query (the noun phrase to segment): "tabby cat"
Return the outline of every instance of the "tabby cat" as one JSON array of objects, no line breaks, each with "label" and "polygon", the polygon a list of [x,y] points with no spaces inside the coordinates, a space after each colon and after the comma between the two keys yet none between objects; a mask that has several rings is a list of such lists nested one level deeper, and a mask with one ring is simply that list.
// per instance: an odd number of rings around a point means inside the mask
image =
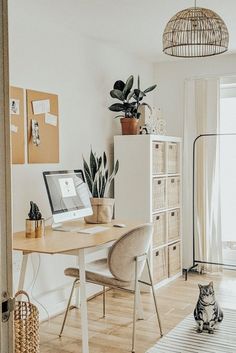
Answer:
[{"label": "tabby cat", "polygon": [[223,313],[216,301],[215,298],[214,290],[213,286],[213,282],[211,282],[207,285],[199,285],[200,295],[199,293],[199,298],[194,311],[194,317],[198,325],[197,332],[201,333],[203,330],[208,330],[209,333],[214,333],[214,328],[216,323],[223,321]]}]

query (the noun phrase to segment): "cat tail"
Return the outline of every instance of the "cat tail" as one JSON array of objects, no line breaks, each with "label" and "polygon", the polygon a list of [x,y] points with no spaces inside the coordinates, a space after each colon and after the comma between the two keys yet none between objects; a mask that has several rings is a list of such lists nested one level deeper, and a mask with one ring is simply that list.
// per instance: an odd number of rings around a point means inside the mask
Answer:
[{"label": "cat tail", "polygon": [[222,322],[223,320],[224,314],[223,316],[223,311],[220,309],[219,309],[218,322]]}]

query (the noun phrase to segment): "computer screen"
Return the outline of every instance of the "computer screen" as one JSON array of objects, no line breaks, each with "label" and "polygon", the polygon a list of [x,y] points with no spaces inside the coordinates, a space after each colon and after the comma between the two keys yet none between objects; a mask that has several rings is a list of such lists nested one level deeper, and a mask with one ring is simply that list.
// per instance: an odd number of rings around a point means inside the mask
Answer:
[{"label": "computer screen", "polygon": [[56,223],[79,218],[93,214],[90,201],[90,197],[87,186],[84,179],[83,170],[73,170],[71,171],[47,171],[43,172],[44,179],[51,209],[54,221]]}]

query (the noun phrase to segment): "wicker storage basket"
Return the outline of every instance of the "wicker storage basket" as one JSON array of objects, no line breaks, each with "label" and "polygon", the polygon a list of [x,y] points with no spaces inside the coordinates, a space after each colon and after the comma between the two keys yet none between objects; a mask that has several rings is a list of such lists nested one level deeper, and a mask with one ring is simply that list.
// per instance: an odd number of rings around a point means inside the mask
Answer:
[{"label": "wicker storage basket", "polygon": [[165,213],[159,213],[154,215],[153,216],[153,224],[154,228],[153,237],[153,247],[156,247],[162,245],[166,242],[166,217]]},{"label": "wicker storage basket", "polygon": [[180,242],[178,242],[169,246],[168,247],[168,260],[169,266],[168,273],[169,277],[173,276],[181,271],[181,257]]},{"label": "wicker storage basket", "polygon": [[166,179],[162,178],[153,178],[153,189],[152,194],[153,192],[152,199],[153,207],[153,211],[164,208],[165,206],[166,185]]},{"label": "wicker storage basket", "polygon": [[164,248],[158,249],[153,251],[153,278],[154,284],[156,284],[165,279],[168,277],[168,271],[167,252],[167,247],[162,247]]},{"label": "wicker storage basket", "polygon": [[169,143],[168,146],[168,173],[178,173],[178,168],[179,170],[178,163],[178,144],[176,143]]},{"label": "wicker storage basket", "polygon": [[169,177],[167,181],[168,186],[167,184],[168,192],[167,199],[168,207],[177,207],[179,206],[180,198],[180,181],[179,177]]},{"label": "wicker storage basket", "polygon": [[15,298],[20,295],[23,295],[27,297],[27,301],[16,300],[15,304],[14,317],[14,323],[15,345],[15,353],[39,353],[39,313],[37,307],[31,303],[29,297],[27,293],[23,291],[18,291],[15,296]]},{"label": "wicker storage basket", "polygon": [[168,213],[168,241],[172,241],[177,239],[180,237],[179,226],[179,211],[177,208],[176,210],[170,211]]},{"label": "wicker storage basket", "polygon": [[164,142],[154,142],[152,145],[152,173],[155,174],[163,174],[165,171],[165,146]]}]

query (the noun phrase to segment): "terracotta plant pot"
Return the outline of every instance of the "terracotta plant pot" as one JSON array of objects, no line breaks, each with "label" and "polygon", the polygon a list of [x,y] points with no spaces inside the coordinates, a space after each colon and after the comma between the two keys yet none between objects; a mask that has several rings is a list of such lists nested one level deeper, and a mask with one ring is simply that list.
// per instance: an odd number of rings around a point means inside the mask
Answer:
[{"label": "terracotta plant pot", "polygon": [[112,198],[92,198],[90,199],[93,211],[93,215],[85,217],[84,218],[86,223],[99,224],[106,223],[110,223],[112,219],[113,215],[114,199]]},{"label": "terracotta plant pot", "polygon": [[120,119],[122,130],[122,135],[137,135],[139,131],[139,120],[135,118],[125,118],[125,117]]}]

